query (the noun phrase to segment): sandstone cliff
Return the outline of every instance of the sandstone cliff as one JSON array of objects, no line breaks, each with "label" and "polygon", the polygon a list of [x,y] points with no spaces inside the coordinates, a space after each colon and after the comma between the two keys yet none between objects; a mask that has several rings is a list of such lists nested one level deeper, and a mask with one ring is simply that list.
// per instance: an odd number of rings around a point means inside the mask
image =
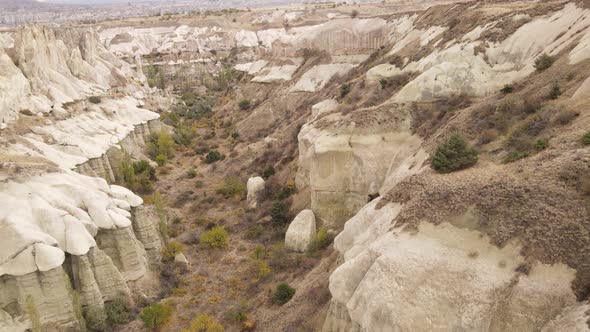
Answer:
[{"label": "sandstone cliff", "polygon": [[[78,329],[79,325],[74,292],[79,294],[79,305],[103,308],[105,302],[122,297],[131,303],[152,280],[152,271],[158,266],[161,241],[155,215],[142,205],[142,199],[123,187],[109,184],[117,180],[121,148],[139,156],[150,134],[160,130],[158,115],[137,106],[139,101],[133,98],[143,87],[131,84],[136,75],[129,66],[117,59],[99,43],[94,31],[86,29],[54,29],[33,26],[23,28],[16,32],[12,59],[2,52],[3,81],[11,85],[0,89],[3,123],[10,121],[2,130],[2,149],[0,238],[3,243],[0,264],[0,330],[23,331],[31,326],[31,317],[36,316],[47,330]],[[84,101],[91,95],[108,93],[109,88],[127,85],[127,96],[122,98],[103,97],[102,103],[94,104]],[[44,114],[43,118],[35,116],[36,112]]]}]

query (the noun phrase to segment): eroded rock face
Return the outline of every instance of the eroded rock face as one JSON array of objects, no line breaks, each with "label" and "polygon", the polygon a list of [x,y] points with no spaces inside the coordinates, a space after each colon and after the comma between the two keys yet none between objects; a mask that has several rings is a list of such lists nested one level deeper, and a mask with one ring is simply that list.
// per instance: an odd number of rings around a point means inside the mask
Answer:
[{"label": "eroded rock face", "polygon": [[365,207],[347,223],[342,233],[337,236],[334,246],[344,256],[344,263],[330,276],[330,290],[334,298],[324,326],[324,331],[358,330],[385,331],[394,329],[407,330],[480,330],[503,331],[511,330],[528,331],[539,330],[545,326],[566,307],[576,304],[576,299],[569,285],[574,277],[574,270],[563,265],[547,265],[537,262],[533,263],[528,274],[519,272],[524,261],[518,244],[509,244],[501,249],[491,244],[488,238],[477,231],[457,227],[450,224],[421,224],[416,232],[405,231],[403,225],[396,227],[396,217],[403,207],[399,204],[388,203],[378,209],[378,199]]},{"label": "eroded rock face", "polygon": [[285,236],[285,247],[288,249],[299,252],[304,252],[308,249],[316,234],[316,225],[314,212],[310,210],[303,210],[294,219],[289,226]]},{"label": "eroded rock face", "polygon": [[[105,97],[96,105],[74,100],[87,98],[90,94],[103,93],[111,86],[128,84],[129,69],[99,44],[95,34],[89,30],[56,30],[32,26],[17,31],[14,44],[14,53],[18,69],[4,53],[0,54],[0,65],[8,69],[1,73],[17,88],[16,95],[0,95],[0,103],[17,102],[22,106],[32,106],[30,113],[45,112],[43,122],[30,118],[18,119],[14,116],[15,125],[9,122],[1,140],[5,160],[0,170],[0,240],[4,244],[0,253],[0,330],[21,331],[31,327],[31,309],[46,329],[60,331],[79,328],[72,299],[74,289],[79,293],[81,305],[102,308],[105,302],[122,296],[132,303],[131,296],[158,264],[161,242],[155,215],[142,206],[142,199],[127,189],[107,183],[118,179],[121,147],[135,157],[142,157],[142,148],[150,133],[160,130],[158,115],[137,106],[140,102],[129,95],[141,95],[141,86],[128,85],[127,96],[116,99]],[[74,102],[63,108],[64,102]],[[8,108],[13,114],[18,109]]]},{"label": "eroded rock face", "polygon": [[[339,114],[330,114],[319,120],[304,125],[299,134],[299,168],[297,176],[297,184],[299,188],[309,187],[311,194],[311,207],[315,214],[329,229],[336,230],[341,229],[345,221],[352,216],[371,199],[370,196],[378,194],[388,174],[396,169],[419,150],[421,140],[410,132],[410,120],[408,111],[399,105],[389,104],[374,108],[360,110],[347,116]],[[416,162],[408,166],[414,170],[406,173],[418,172],[422,163]]]},{"label": "eroded rock face", "polygon": [[264,189],[265,183],[264,179],[261,177],[253,177],[248,179],[247,184],[247,202],[248,208],[252,209],[256,208],[259,194]]}]

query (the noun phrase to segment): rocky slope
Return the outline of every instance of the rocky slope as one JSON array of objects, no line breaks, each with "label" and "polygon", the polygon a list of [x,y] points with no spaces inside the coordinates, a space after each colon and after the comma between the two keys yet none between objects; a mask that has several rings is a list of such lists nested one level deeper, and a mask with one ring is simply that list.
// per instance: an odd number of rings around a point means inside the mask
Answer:
[{"label": "rocky slope", "polygon": [[[139,78],[129,66],[114,57],[98,42],[96,33],[89,29],[42,28],[33,26],[21,28],[14,33],[14,46],[2,50],[2,88],[0,92],[2,106],[2,160],[0,192],[1,199],[0,234],[3,243],[0,261],[0,329],[14,331],[31,328],[31,317],[36,317],[48,330],[79,329],[78,306],[103,308],[104,303],[122,297],[131,301],[157,281],[151,277],[152,267],[159,262],[160,240],[156,215],[142,206],[143,200],[125,188],[110,184],[116,180],[121,148],[137,152],[152,133],[160,130],[157,114],[138,107],[139,101],[133,97],[143,96],[142,87],[131,83]],[[118,96],[109,95],[111,90],[121,86],[127,89]],[[97,104],[87,101],[92,95],[103,95]],[[79,302],[74,301],[74,291],[79,295]]]},{"label": "rocky slope", "polygon": [[[300,194],[310,198],[297,206],[310,207],[318,225],[338,235],[333,243],[343,263],[331,274],[329,287],[332,298],[321,328],[326,331],[451,330],[558,330],[564,327],[586,331],[587,264],[583,256],[587,246],[587,190],[575,183],[587,167],[587,150],[579,141],[587,127],[588,63],[588,10],[579,2],[554,2],[536,3],[461,3],[435,6],[423,11],[395,10],[355,18],[327,13],[326,9],[304,14],[282,26],[277,22],[257,27],[243,23],[254,14],[240,14],[232,24],[219,19],[205,27],[190,23],[146,28],[104,28],[100,37],[121,59],[158,53],[163,67],[185,64],[196,68],[204,58],[213,63],[223,58],[241,73],[240,85],[227,94],[232,101],[219,104],[217,112],[237,122],[233,128],[246,140],[248,155],[238,160],[272,160],[260,146],[289,153],[290,132],[300,123],[296,181]],[[428,165],[435,148],[457,130],[480,149],[480,161],[474,168],[448,175],[437,174]],[[271,313],[262,308],[257,314],[262,331],[297,326],[303,312],[312,311],[300,295],[288,309]],[[292,281],[303,294],[311,294],[317,273]],[[536,70],[535,61],[543,52],[557,60],[550,70]],[[511,165],[502,161],[525,148],[530,156]],[[253,107],[236,114],[235,101],[248,98]],[[554,81],[561,91],[553,98],[546,97]],[[535,140],[551,143],[537,151],[531,148]],[[277,158],[273,166],[293,163]],[[271,322],[273,317],[285,320],[282,324]],[[247,168],[248,176],[262,175]]]},{"label": "rocky slope", "polygon": [[[580,141],[589,128],[590,12],[582,2],[553,1],[540,3],[470,2],[438,5],[424,10],[383,4],[355,14],[327,7],[262,16],[257,12],[239,12],[220,17],[182,16],[160,21],[104,23],[98,36],[89,31],[25,29],[2,39],[7,48],[0,57],[4,85],[17,88],[0,90],[6,135],[2,195],[6,196],[1,238],[13,238],[1,264],[4,326],[28,326],[23,311],[28,297],[56,291],[54,298],[67,299],[66,284],[50,290],[46,287],[66,271],[85,306],[99,306],[119,293],[140,293],[158,261],[161,245],[152,214],[133,193],[98,178],[116,181],[120,144],[138,158],[149,133],[160,130],[157,114],[140,108],[146,89],[138,85],[145,79],[131,69],[162,70],[181,100],[165,116],[179,134],[189,126],[196,133],[156,187],[169,197],[178,216],[174,240],[188,246],[183,277],[168,300],[179,308],[169,329],[177,330],[188,324],[187,317],[206,311],[227,322],[228,303],[241,293],[258,305],[250,312],[259,330],[389,331],[400,330],[586,331],[590,266],[588,259],[588,147]],[[449,174],[439,174],[429,166],[434,152],[456,132],[479,151],[479,160],[473,167]],[[195,240],[196,234],[220,224],[229,229],[232,242],[225,251],[209,252]],[[73,307],[45,302],[38,305],[43,321],[65,326],[76,324]],[[297,290],[294,298],[282,307],[269,303],[268,280],[288,280]],[[190,122],[181,110],[210,93],[219,96],[211,115]],[[290,217],[302,212],[288,231],[278,226],[272,200],[290,203]],[[278,278],[256,276],[248,288],[251,261],[263,266],[269,261]],[[310,249],[324,230],[335,237],[333,249]],[[242,182],[249,192],[244,203],[226,187]],[[290,248],[300,253],[287,254],[270,245],[278,233]],[[226,158],[209,164],[202,151],[220,150]],[[94,93],[110,95],[97,105],[83,100]],[[535,62],[546,53],[552,62],[542,70]],[[296,269],[282,268],[294,258]],[[46,52],[32,52],[34,47],[48,48]],[[229,330],[242,328],[233,322]]]}]

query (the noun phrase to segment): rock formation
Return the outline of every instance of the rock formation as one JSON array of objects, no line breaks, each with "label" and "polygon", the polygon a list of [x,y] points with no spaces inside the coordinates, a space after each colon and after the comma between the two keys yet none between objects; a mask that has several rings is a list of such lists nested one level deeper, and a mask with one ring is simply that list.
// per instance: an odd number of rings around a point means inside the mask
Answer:
[{"label": "rock formation", "polygon": [[[125,188],[110,184],[118,179],[118,165],[122,148],[138,156],[150,133],[159,130],[158,115],[137,107],[138,101],[129,96],[118,99],[104,98],[98,105],[84,101],[89,95],[106,93],[110,88],[134,79],[129,67],[109,53],[98,41],[96,34],[90,30],[54,29],[32,26],[19,29],[15,35],[13,59],[1,53],[3,82],[7,82],[12,86],[0,89],[0,104],[12,106],[2,108],[4,122],[9,122],[2,139],[4,157],[0,177],[4,183],[0,189],[0,238],[4,244],[0,259],[0,330],[23,331],[31,326],[30,315],[38,316],[41,324],[48,330],[78,329],[79,324],[73,297],[75,292],[79,293],[80,305],[102,308],[105,302],[121,297],[131,302],[139,284],[151,282],[151,270],[158,265],[161,242],[154,214],[142,206],[143,200]],[[32,116],[36,113],[45,113],[45,120],[37,123]],[[137,92],[142,86],[128,85],[129,94]]]},{"label": "rock formation", "polygon": [[314,213],[310,210],[302,210],[290,224],[285,236],[285,247],[293,251],[304,252],[308,249],[316,234],[316,225]]},{"label": "rock formation", "polygon": [[248,179],[247,184],[247,202],[248,208],[252,209],[256,209],[259,196],[260,192],[264,189],[265,183],[264,179],[261,177],[253,177]]}]

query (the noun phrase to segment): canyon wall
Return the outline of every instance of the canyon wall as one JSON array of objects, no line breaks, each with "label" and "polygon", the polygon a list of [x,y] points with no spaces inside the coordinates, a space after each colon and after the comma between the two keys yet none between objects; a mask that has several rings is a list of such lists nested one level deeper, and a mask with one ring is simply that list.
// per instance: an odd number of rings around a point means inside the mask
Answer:
[{"label": "canyon wall", "polygon": [[[8,78],[15,87],[0,89],[0,103],[11,106],[2,109],[3,120],[0,182],[0,240],[4,243],[0,259],[0,329],[14,331],[30,329],[37,320],[48,331],[61,331],[68,328],[79,329],[81,307],[104,308],[104,303],[121,297],[131,304],[155,289],[161,242],[156,214],[148,207],[143,207],[141,198],[125,188],[112,184],[117,178],[121,151],[126,150],[139,159],[143,155],[142,150],[150,135],[161,130],[157,114],[139,107],[144,102],[135,99],[144,95],[145,88],[138,83],[142,79],[128,65],[119,60],[98,42],[97,35],[90,29],[49,28],[32,26],[19,29],[15,34],[13,48],[0,55],[4,70],[0,75]],[[117,97],[110,97],[109,90],[124,86]],[[87,98],[94,95],[102,95],[99,103],[90,103]],[[74,301],[76,292],[80,302]]]}]

